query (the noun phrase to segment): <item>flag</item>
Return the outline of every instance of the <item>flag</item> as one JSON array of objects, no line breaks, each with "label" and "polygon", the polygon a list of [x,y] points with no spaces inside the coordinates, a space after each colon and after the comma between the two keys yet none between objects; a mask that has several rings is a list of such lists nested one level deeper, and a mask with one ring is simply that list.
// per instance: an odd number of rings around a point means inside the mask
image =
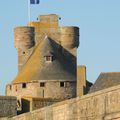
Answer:
[{"label": "flag", "polygon": [[30,0],[30,4],[39,4],[39,0]]}]

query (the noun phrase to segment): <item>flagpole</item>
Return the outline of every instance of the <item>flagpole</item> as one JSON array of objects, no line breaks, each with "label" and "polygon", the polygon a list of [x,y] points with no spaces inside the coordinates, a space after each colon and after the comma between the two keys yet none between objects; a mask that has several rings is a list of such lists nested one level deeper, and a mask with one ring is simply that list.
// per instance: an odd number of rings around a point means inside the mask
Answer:
[{"label": "flagpole", "polygon": [[28,0],[28,21],[30,24],[31,15],[30,4],[30,0]]}]

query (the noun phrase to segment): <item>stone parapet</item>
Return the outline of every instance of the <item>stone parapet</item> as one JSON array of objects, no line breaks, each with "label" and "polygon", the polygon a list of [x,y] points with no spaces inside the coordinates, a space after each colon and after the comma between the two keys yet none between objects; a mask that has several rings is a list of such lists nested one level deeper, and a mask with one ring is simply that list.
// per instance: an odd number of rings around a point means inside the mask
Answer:
[{"label": "stone parapet", "polygon": [[60,102],[51,106],[47,107],[37,110],[15,117],[7,120],[37,120],[35,119],[41,120],[39,119],[46,120],[115,120],[113,119],[118,120],[120,119],[120,85],[118,86],[112,87],[101,91],[86,95],[87,96],[80,97],[73,99]]},{"label": "stone parapet", "polygon": [[0,96],[0,120],[1,120],[1,117],[8,117],[12,116],[12,117],[17,115],[17,101],[16,97],[12,97],[11,95],[11,97],[7,96]]}]

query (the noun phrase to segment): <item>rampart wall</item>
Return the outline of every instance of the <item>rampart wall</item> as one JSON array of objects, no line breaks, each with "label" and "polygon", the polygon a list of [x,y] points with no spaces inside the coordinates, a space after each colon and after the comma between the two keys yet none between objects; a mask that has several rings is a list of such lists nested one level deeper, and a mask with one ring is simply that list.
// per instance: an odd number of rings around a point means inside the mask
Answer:
[{"label": "rampart wall", "polygon": [[12,116],[12,117],[16,115],[17,113],[17,101],[16,97],[0,96],[0,118],[3,117],[7,117]]},{"label": "rampart wall", "polygon": [[120,85],[118,86],[112,87],[108,89],[103,90],[95,93],[89,94],[80,98],[76,98],[74,99],[68,100],[55,104],[51,106],[47,107],[37,110],[11,118],[8,119],[11,120],[120,120]]}]

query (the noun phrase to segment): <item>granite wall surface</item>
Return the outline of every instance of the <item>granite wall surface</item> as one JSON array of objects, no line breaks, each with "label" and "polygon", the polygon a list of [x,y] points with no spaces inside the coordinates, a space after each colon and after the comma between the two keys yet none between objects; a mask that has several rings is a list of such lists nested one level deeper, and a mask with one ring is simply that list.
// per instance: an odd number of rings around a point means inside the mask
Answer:
[{"label": "granite wall surface", "polygon": [[13,116],[17,115],[17,101],[16,97],[0,96],[0,119],[2,117],[6,117]]}]

